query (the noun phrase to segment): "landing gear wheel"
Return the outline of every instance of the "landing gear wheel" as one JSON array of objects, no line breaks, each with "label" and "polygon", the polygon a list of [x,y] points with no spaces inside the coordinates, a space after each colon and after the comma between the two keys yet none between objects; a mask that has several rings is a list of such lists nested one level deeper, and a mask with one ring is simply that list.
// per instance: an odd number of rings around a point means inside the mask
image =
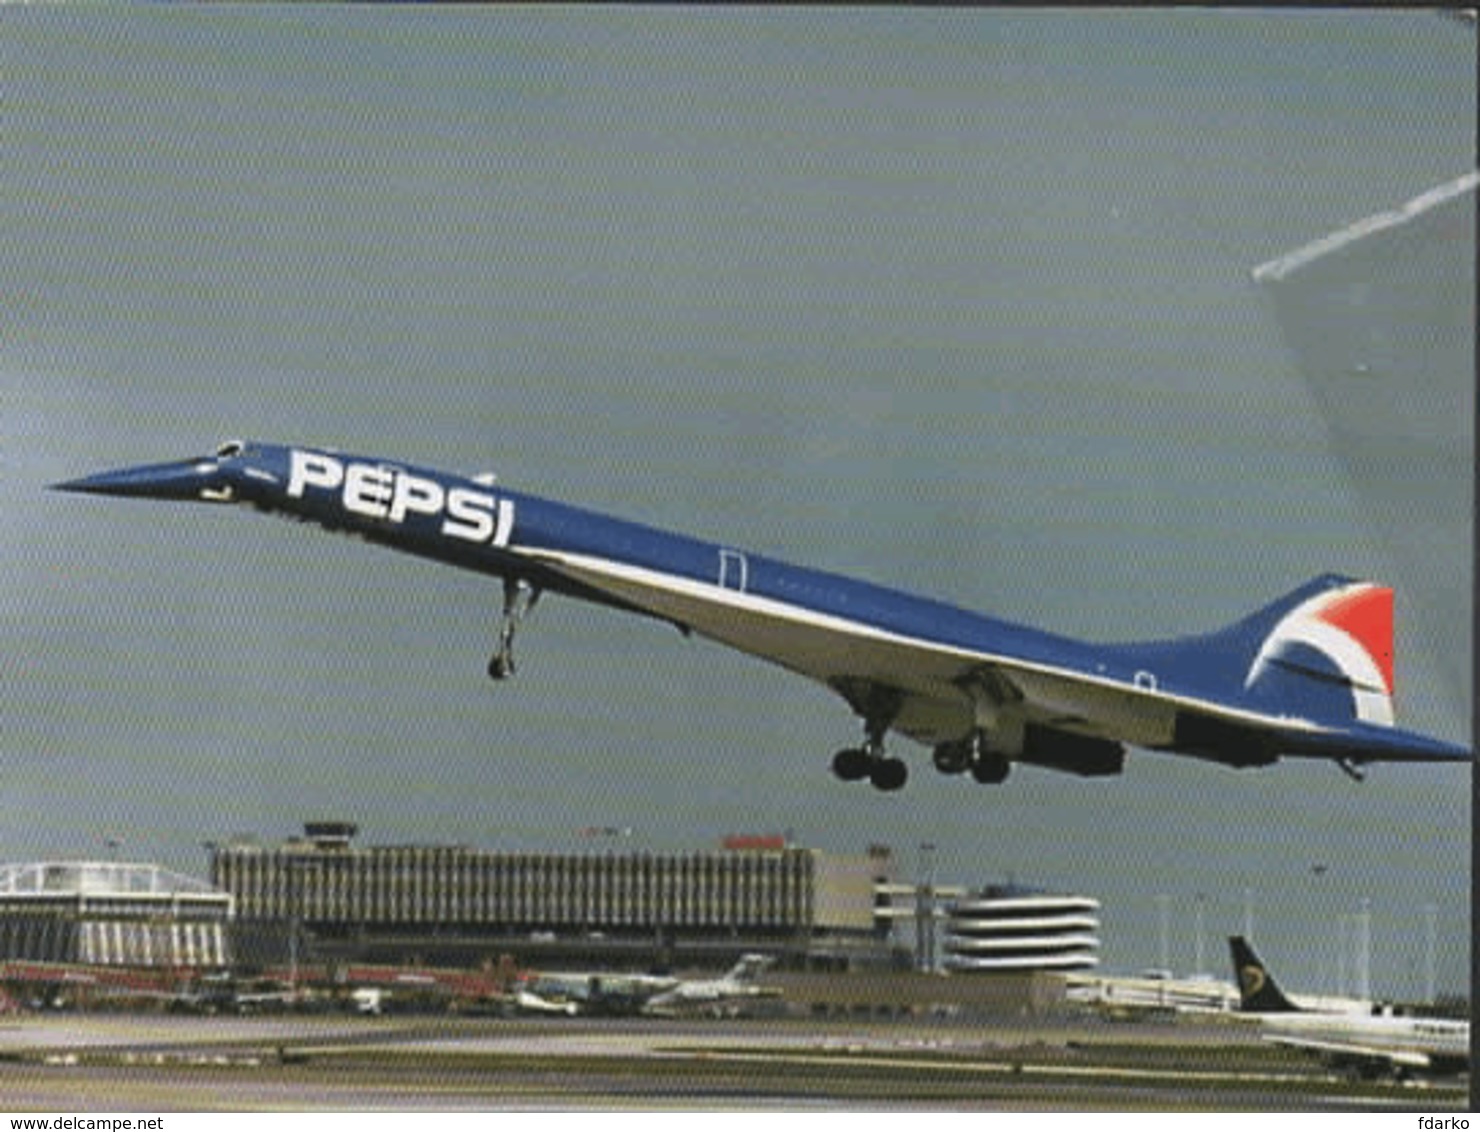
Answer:
[{"label": "landing gear wheel", "polygon": [[908,776],[908,768],[902,760],[891,758],[881,758],[875,761],[870,771],[870,781],[874,788],[883,792],[892,792],[901,789],[906,783]]},{"label": "landing gear wheel", "polygon": [[972,760],[972,752],[969,744],[963,741],[941,743],[934,748],[932,758],[936,770],[943,774],[955,775],[963,773],[970,767]]},{"label": "landing gear wheel", "polygon": [[970,769],[972,776],[979,784],[1001,784],[1007,777],[1010,770],[1010,761],[1001,753],[982,749],[971,765]]},{"label": "landing gear wheel", "polygon": [[873,761],[865,750],[858,748],[848,748],[837,752],[832,761],[832,773],[842,781],[858,781],[870,776]]}]

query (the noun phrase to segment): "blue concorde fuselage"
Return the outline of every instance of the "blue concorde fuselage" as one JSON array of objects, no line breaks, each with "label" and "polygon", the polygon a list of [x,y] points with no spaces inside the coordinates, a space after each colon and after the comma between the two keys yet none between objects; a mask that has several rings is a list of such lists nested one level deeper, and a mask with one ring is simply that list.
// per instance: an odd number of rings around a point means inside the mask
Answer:
[{"label": "blue concorde fuselage", "polygon": [[[539,564],[539,552],[554,551],[635,568],[704,585],[723,585],[756,597],[972,652],[1006,650],[1023,659],[1061,666],[1078,662],[1114,679],[1102,652],[1070,639],[976,614],[929,599],[781,561],[499,486],[424,468],[335,453],[251,445],[257,475],[247,471],[237,479],[241,497],[264,509],[294,513],[332,529],[342,530],[419,555],[498,576],[521,575],[556,593],[627,606]],[[274,474],[286,487],[278,491],[260,472]]]},{"label": "blue concorde fuselage", "polygon": [[323,449],[229,441],[213,457],[125,469],[58,485],[62,490],[168,499],[245,503],[456,566],[499,576],[517,574],[553,592],[647,612],[568,578],[542,563],[540,552],[554,551],[623,565],[690,582],[734,588],[750,596],[969,652],[1007,653],[1027,661],[1091,672],[1109,680],[1134,678],[1134,660],[1119,662],[1110,650],[836,574],[806,568],[503,487],[484,476],[466,477],[403,463]]},{"label": "blue concorde fuselage", "polygon": [[970,764],[980,781],[1001,781],[1000,754],[1087,774],[1119,773],[1124,744],[1177,751],[1237,766],[1267,765],[1283,753],[1335,759],[1351,773],[1369,761],[1468,761],[1468,749],[1392,726],[1392,590],[1374,583],[1325,574],[1229,626],[1191,638],[1122,644],[1090,644],[901,592],[504,488],[490,476],[467,477],[325,449],[231,441],[211,457],[107,472],[58,485],[64,491],[243,504],[505,579],[505,623],[490,674],[500,679],[512,672],[512,627],[520,617],[515,582],[667,620],[823,682],[848,699],[869,730],[861,761],[841,751],[834,771],[846,779],[867,771],[880,789],[897,789],[903,778],[881,756],[883,731],[892,727],[936,747],[936,767],[953,774]]}]

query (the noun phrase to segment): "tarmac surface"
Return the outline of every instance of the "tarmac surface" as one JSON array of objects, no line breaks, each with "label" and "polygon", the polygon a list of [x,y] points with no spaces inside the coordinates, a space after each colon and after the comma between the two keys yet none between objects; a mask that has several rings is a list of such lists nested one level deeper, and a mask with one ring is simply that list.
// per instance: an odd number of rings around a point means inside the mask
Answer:
[{"label": "tarmac surface", "polygon": [[1252,1027],[1223,1020],[1115,1024],[1099,1021],[1001,1021],[672,1020],[281,1016],[234,1018],[102,1015],[31,1015],[0,1021],[0,1092],[5,1110],[87,1112],[428,1110],[432,1111],[665,1109],[1060,1110],[1448,1111],[1466,1105],[1466,1081],[1358,1082],[1330,1073],[1317,1061],[1261,1043]]}]

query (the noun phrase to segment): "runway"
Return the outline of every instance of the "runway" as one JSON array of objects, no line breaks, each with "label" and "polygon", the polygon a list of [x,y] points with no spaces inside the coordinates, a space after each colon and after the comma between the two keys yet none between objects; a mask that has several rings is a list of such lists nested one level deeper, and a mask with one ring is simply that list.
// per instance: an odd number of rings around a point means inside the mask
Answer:
[{"label": "runway", "polygon": [[1113,1025],[1095,1020],[986,1023],[789,1020],[706,1022],[627,1020],[300,1017],[200,1018],[53,1015],[17,1018],[0,1025],[0,1090],[9,1111],[163,1111],[752,1109],[1153,1110],[1439,1110],[1465,1104],[1464,1083],[1352,1082],[1328,1073],[1315,1061],[1260,1043],[1252,1029],[1226,1021]]}]

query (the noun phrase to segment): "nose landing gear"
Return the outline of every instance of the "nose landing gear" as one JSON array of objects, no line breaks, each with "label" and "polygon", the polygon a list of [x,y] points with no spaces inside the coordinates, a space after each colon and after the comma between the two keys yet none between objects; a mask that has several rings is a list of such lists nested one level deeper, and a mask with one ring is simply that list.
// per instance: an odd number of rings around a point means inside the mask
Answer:
[{"label": "nose landing gear", "polygon": [[523,618],[535,608],[542,591],[523,578],[509,578],[504,581],[504,603],[499,625],[498,648],[490,660],[487,671],[490,678],[496,681],[505,680],[514,674],[513,642],[516,631]]}]

